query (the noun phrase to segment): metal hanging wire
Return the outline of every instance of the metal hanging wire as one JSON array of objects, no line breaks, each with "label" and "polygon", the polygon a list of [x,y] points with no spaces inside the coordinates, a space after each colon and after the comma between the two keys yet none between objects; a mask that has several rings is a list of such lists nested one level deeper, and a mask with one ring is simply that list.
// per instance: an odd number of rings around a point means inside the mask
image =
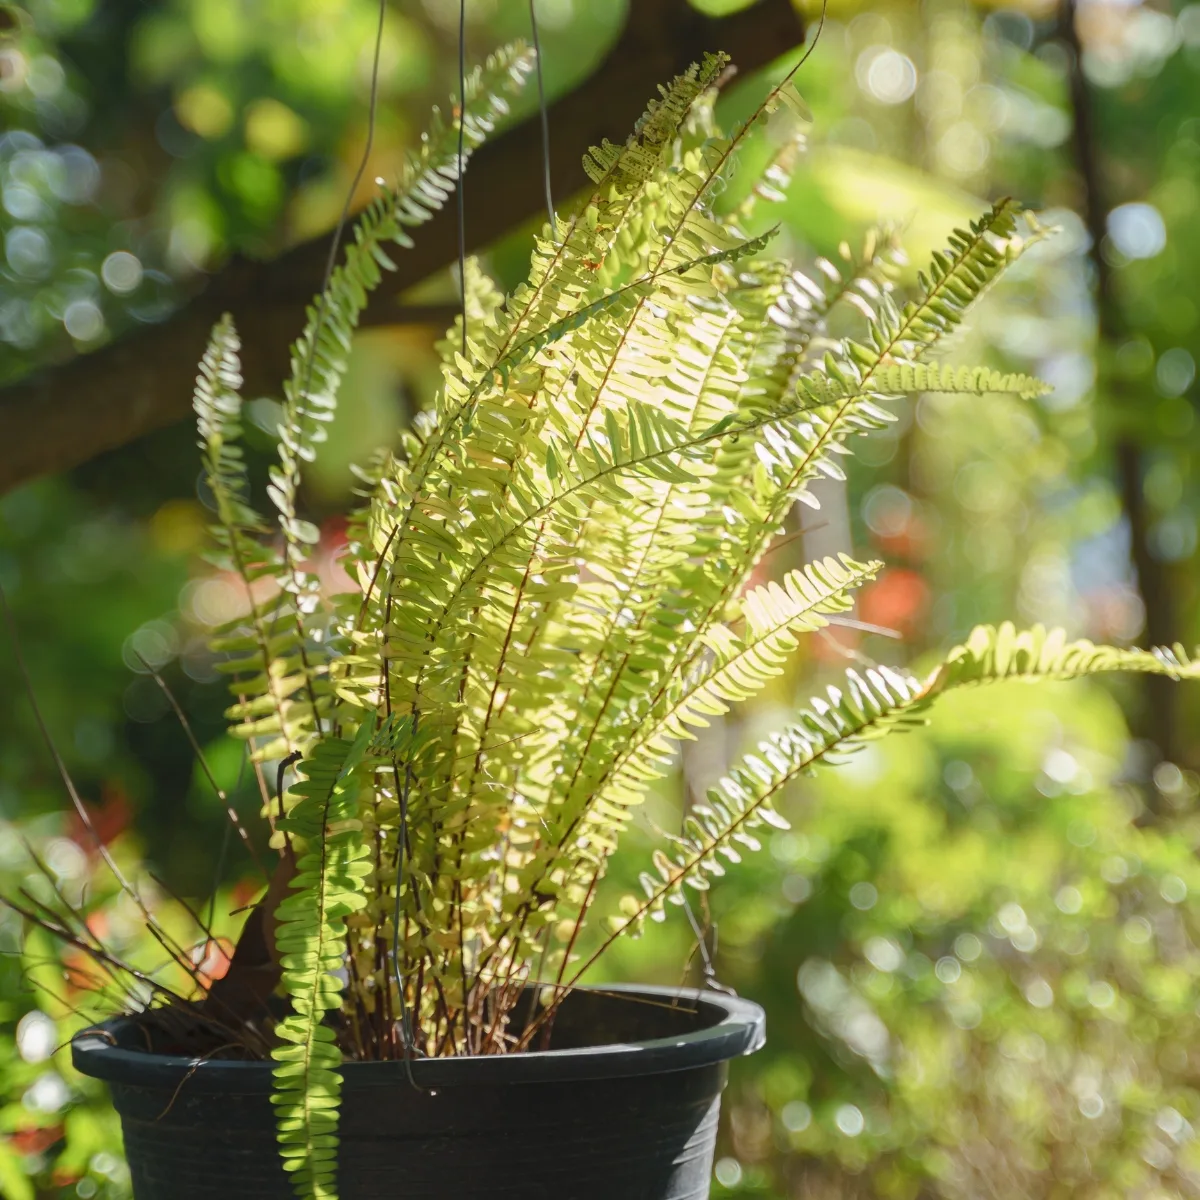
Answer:
[{"label": "metal hanging wire", "polygon": [[466,102],[466,0],[460,0],[458,55],[459,89],[459,117],[457,155],[458,262],[462,302],[461,350],[463,357],[467,357],[467,292],[465,274],[466,249],[465,244],[465,183],[464,178]]},{"label": "metal hanging wire", "polygon": [[543,160],[543,175],[546,207],[552,238],[557,240],[557,226],[553,200],[551,180],[549,138],[549,124],[544,81],[543,61],[536,10],[536,0],[529,0],[529,7],[533,46],[535,53],[542,140]]},{"label": "metal hanging wire", "polygon": [[376,130],[381,51],[386,13],[386,0],[380,0],[371,72],[367,133],[363,151],[332,236],[322,281],[314,335],[306,357],[301,394],[302,399],[306,399],[311,386],[319,340],[326,314],[327,303],[326,296],[336,264],[338,253],[356,193],[370,160]]}]

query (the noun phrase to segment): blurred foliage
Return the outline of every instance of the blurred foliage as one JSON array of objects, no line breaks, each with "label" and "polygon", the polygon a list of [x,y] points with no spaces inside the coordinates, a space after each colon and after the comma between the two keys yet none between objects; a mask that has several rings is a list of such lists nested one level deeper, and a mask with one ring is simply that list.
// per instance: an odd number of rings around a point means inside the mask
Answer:
[{"label": "blurred foliage", "polygon": [[[1192,1142],[1200,1101],[1195,1085],[1200,918],[1195,777],[1165,766],[1154,777],[1179,821],[1170,831],[1137,828],[1140,799],[1114,755],[1125,734],[1120,710],[1096,688],[1006,686],[939,709],[926,732],[875,745],[796,791],[784,810],[793,823],[750,869],[732,870],[699,920],[717,934],[717,979],[766,1005],[770,1050],[734,1067],[720,1196],[888,1197],[1189,1196],[1200,1193],[1200,1159]],[[680,920],[630,947],[608,969],[676,984],[693,937]]]},{"label": "blurred foliage", "polygon": [[[0,1145],[0,1194],[7,1200],[35,1200],[39,1196],[67,1195],[89,1200],[128,1200],[130,1175],[120,1154],[119,1124],[103,1086],[73,1070],[68,1042],[73,1033],[119,1008],[127,1010],[143,1005],[150,994],[122,973],[107,974],[78,947],[65,947],[6,908],[0,915]],[[49,815],[20,823],[0,822],[0,891],[30,910],[38,904],[61,911],[63,902],[87,913],[87,927],[112,954],[186,996],[195,986],[176,965],[165,969],[166,951],[147,935],[144,916],[129,895],[122,893],[78,820]],[[240,918],[232,913],[254,895],[247,886],[217,891],[206,914],[215,937],[197,941],[196,919],[185,905],[165,895],[132,840],[98,824],[112,855],[160,926],[191,953],[203,985],[224,972]]]},{"label": "blurred foliage", "polygon": [[[768,1006],[769,1047],[733,1070],[717,1193],[728,1197],[1186,1197],[1200,1195],[1191,1134],[1200,1114],[1196,1080],[1196,761],[1163,764],[1125,732],[1139,693],[1117,683],[1052,691],[1004,690],[941,709],[928,733],[867,752],[793,796],[795,831],[728,876],[694,916],[717,931],[716,977]],[[798,255],[831,254],[879,218],[898,221],[914,262],[991,197],[1012,193],[1061,227],[982,308],[963,356],[1043,375],[1057,390],[1038,403],[923,398],[865,445],[846,488],[830,486],[763,566],[773,574],[837,548],[889,561],[855,615],[902,638],[844,630],[813,642],[764,705],[788,708],[846,654],[898,662],[1010,611],[1102,639],[1137,641],[1144,621],[1111,453],[1123,433],[1144,445],[1152,550],[1168,571],[1187,644],[1198,641],[1196,356],[1200,351],[1200,240],[1193,219],[1200,180],[1200,3],[1080,0],[1083,70],[1094,92],[1110,212],[1101,252],[1113,268],[1126,340],[1098,347],[1065,56],[1053,3],[1031,0],[832,0],[821,43],[800,81],[817,119],[812,148],[785,200],[760,209],[764,225],[781,219]],[[333,223],[362,148],[374,0],[34,0],[0,6],[0,381],[161,316],[231,253],[268,255]],[[33,674],[60,747],[111,836],[136,821],[154,869],[185,895],[206,898],[225,836],[221,810],[134,648],[165,673],[225,787],[238,782],[239,753],[223,736],[220,689],[202,641],[229,609],[227,586],[198,557],[205,508],[189,432],[177,429],[0,500],[0,578],[12,598]],[[23,1200],[22,1177],[46,1195],[120,1195],[111,1116],[59,1057],[32,1062],[3,1044],[0,1191]],[[408,328],[362,338],[345,404],[309,500],[323,524],[326,580],[334,585],[349,460],[429,395],[433,356],[426,334]],[[457,6],[449,0],[402,0],[387,9],[380,130],[365,179],[391,175],[418,113],[453,87]],[[64,800],[6,654],[0,657],[7,723],[0,753],[0,817],[65,844],[70,829],[53,824]],[[614,0],[538,0],[551,94],[583,77],[617,35],[627,6]],[[649,808],[646,820],[670,828],[686,791],[700,792],[757,733],[759,719],[720,724],[682,756],[681,786]],[[648,980],[701,979],[692,928],[677,915],[606,969]],[[472,0],[470,57],[525,29],[525,4]],[[56,1003],[24,986],[11,953],[0,974],[6,1023]],[[529,243],[519,230],[490,255],[502,282],[520,278]],[[7,825],[0,833],[5,889],[29,871]],[[258,450],[270,448],[275,402],[263,397],[252,408]],[[721,102],[728,120],[761,88],[737,79]],[[224,862],[226,884],[254,877],[236,844]],[[1096,381],[1119,380],[1129,402],[1117,408]],[[251,820],[253,781],[243,780],[236,801]]]}]

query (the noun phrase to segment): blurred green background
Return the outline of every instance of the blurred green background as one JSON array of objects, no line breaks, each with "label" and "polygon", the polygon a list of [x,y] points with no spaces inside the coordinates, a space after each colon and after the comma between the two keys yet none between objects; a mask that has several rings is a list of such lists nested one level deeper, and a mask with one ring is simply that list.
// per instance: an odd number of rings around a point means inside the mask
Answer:
[{"label": "blurred green background", "polygon": [[[724,879],[694,912],[715,978],[768,1008],[769,1047],[732,1071],[714,1195],[777,1198],[1200,1197],[1200,1022],[1197,695],[1122,682],[982,692],[939,710],[926,731],[873,748],[798,788],[784,806],[794,825]],[[891,221],[916,262],[996,196],[1014,194],[1061,231],[1029,254],[977,313],[963,356],[1039,373],[1055,386],[1040,402],[924,396],[887,430],[863,439],[847,485],[828,485],[763,571],[839,550],[886,559],[889,568],[861,597],[856,617],[889,633],[816,636],[766,696],[684,749],[678,777],[653,800],[608,881],[614,897],[636,874],[652,828],[678,822],[680,805],[849,659],[917,664],[982,620],[1042,621],[1115,642],[1198,641],[1196,357],[1200,348],[1200,4],[1166,0],[831,0],[821,40],[799,79],[817,122],[787,197],[760,210],[802,266]],[[0,384],[160,318],[234,253],[267,257],[333,226],[364,146],[375,0],[26,0],[0,5]],[[161,670],[185,708],[218,778],[253,823],[253,779],[239,779],[240,749],[222,734],[223,697],[205,635],[230,612],[231,588],[203,562],[205,513],[191,431],[180,426],[0,498],[0,572],[48,721],[103,834],[173,920],[186,916],[150,878],[213,910],[230,936],[258,881],[143,661]],[[98,1090],[71,1072],[60,1043],[91,1002],[64,977],[60,953],[0,917],[0,1192],[5,1198],[127,1196],[115,1125]],[[138,954],[137,923],[113,893],[66,805],[6,645],[0,656],[0,889],[43,888],[21,838],[115,940]],[[431,396],[436,330],[413,326],[363,334],[332,437],[308,482],[307,505],[322,521],[330,584],[355,462]],[[454,91],[458,7],[454,0],[389,0],[383,45],[378,129],[365,179],[392,175],[432,104]],[[539,0],[548,92],[561,95],[595,68],[627,19],[620,0]],[[606,962],[606,976],[696,984],[705,977],[693,927],[674,909],[669,921]],[[470,58],[528,30],[524,2],[476,0],[468,4]],[[507,287],[524,273],[527,229],[492,248],[485,263]],[[276,400],[254,400],[249,441],[260,458],[271,452]],[[718,110],[733,120],[764,87],[755,76],[736,79]],[[762,138],[747,151],[747,169],[769,152]],[[453,298],[449,273],[428,294]]]}]

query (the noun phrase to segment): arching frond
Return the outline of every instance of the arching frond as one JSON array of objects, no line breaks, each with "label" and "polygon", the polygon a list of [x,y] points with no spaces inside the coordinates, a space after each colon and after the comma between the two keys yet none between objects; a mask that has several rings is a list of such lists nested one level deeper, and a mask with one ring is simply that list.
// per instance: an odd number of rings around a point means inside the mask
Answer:
[{"label": "arching frond", "polygon": [[1017,373],[1006,373],[985,367],[950,367],[937,364],[895,365],[875,368],[867,383],[848,374],[831,357],[826,364],[827,373],[810,375],[798,381],[798,393],[814,408],[862,399],[876,399],[888,396],[928,392],[967,394],[981,396],[991,393],[1016,395],[1027,400],[1047,393],[1048,386],[1034,377]]},{"label": "arching frond", "polygon": [[1180,648],[1143,650],[1098,645],[1086,640],[1069,640],[1063,631],[1036,627],[1021,631],[1009,624],[977,627],[926,679],[884,668],[847,671],[844,683],[812,701],[793,725],[762,742],[687,815],[683,836],[673,840],[671,851],[656,851],[653,871],[641,875],[644,897],[623,900],[624,922],[635,926],[647,916],[661,918],[666,901],[681,902],[682,887],[704,888],[725,870],[723,863],[740,861],[739,848],[759,849],[754,831],[764,825],[787,826],[774,807],[775,800],[790,782],[821,764],[825,764],[875,738],[922,724],[931,704],[953,688],[1001,682],[1075,679],[1108,671],[1131,671],[1164,675],[1177,680],[1200,677],[1200,663]]},{"label": "arching frond", "polygon": [[[681,673],[648,704],[637,710],[640,719],[613,761],[598,760],[581,777],[577,803],[584,807],[577,844],[564,846],[565,854],[596,865],[592,846],[605,846],[622,827],[617,815],[640,803],[647,783],[665,774],[679,741],[697,737],[693,730],[709,726],[710,719],[749,699],[780,673],[798,643],[798,636],[827,626],[829,617],[852,608],[852,591],[877,575],[882,563],[858,564],[844,557],[826,559],[787,574],[781,582],[752,588],[741,600],[740,632],[724,624],[707,631],[700,644],[708,651],[690,670]],[[563,810],[571,815],[570,803]]]},{"label": "arching frond", "polygon": [[232,677],[230,686],[238,701],[227,713],[244,736],[252,737],[262,729],[261,713],[270,712],[270,732],[276,734],[282,753],[292,753],[303,734],[293,697],[301,684],[283,668],[289,639],[280,637],[274,626],[275,601],[263,594],[263,583],[274,579],[282,565],[278,554],[265,539],[270,529],[249,502],[249,483],[240,439],[242,415],[240,345],[232,319],[227,314],[214,328],[196,384],[194,400],[205,481],[217,515],[211,533],[217,548],[212,561],[240,579],[246,613],[215,629],[211,647],[224,657],[218,668]]},{"label": "arching frond", "polygon": [[1200,678],[1200,663],[1180,645],[1147,650],[1095,644],[1087,640],[1069,640],[1063,630],[1037,626],[1019,631],[1011,622],[995,626],[977,626],[963,644],[953,650],[925,687],[931,697],[951,688],[1008,679],[1035,681],[1045,679],[1072,679],[1099,673],[1116,671],[1164,675],[1177,680]]}]

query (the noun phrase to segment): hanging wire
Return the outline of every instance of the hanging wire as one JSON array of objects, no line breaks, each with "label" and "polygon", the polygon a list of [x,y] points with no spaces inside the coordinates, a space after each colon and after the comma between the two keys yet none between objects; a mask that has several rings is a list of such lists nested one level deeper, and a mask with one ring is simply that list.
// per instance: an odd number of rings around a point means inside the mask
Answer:
[{"label": "hanging wire", "polygon": [[557,240],[557,226],[552,194],[550,166],[549,123],[544,83],[542,55],[536,11],[536,0],[529,0],[530,21],[536,61],[538,92],[542,137],[544,190],[548,219],[550,225],[552,238]]},{"label": "hanging wire", "polygon": [[[401,891],[403,878],[409,795],[412,781],[411,757],[405,768],[405,779],[398,800],[400,806],[396,861],[397,868],[393,917],[392,956],[401,1014],[400,1027],[404,1063],[409,1084],[421,1091],[412,1072],[414,1040],[400,953]],[[458,260],[462,302],[461,352],[465,359],[467,353],[467,299],[465,269],[465,201],[464,180],[466,100],[466,0],[460,0],[458,56],[459,94],[457,165]],[[414,713],[412,735],[415,742],[420,714]]]},{"label": "hanging wire", "polygon": [[789,78],[795,76],[815,51],[825,28],[828,11],[829,0],[822,0],[822,5],[817,27],[812,40],[808,45],[796,65],[789,73]]},{"label": "hanging wire", "polygon": [[[414,1077],[411,1063],[414,1056],[414,1040],[412,1024],[406,997],[406,983],[402,969],[400,947],[401,891],[403,880],[408,818],[408,802],[412,780],[411,748],[410,748],[403,787],[398,797],[399,809],[399,825],[397,836],[395,897],[393,917],[392,956],[400,1010],[400,1029],[404,1063],[408,1083],[416,1090],[421,1090]],[[418,728],[419,714],[414,714],[412,729],[414,744]],[[410,886],[415,889],[417,885],[415,875]],[[419,1016],[420,996],[416,998]]]},{"label": "hanging wire", "polygon": [[[380,0],[379,5],[370,84],[367,135],[362,155],[346,197],[331,239],[320,291],[313,334],[306,356],[298,403],[303,404],[309,397],[320,339],[328,309],[328,292],[345,228],[348,222],[353,201],[370,159],[376,128],[381,52],[388,0]],[[318,734],[323,734],[322,720],[314,702],[313,716]],[[267,636],[273,638],[282,609],[273,618]]]},{"label": "hanging wire", "polygon": [[308,350],[301,395],[306,399],[311,385],[318,345],[327,309],[326,297],[354,197],[368,165],[373,144],[376,126],[381,50],[386,12],[386,0],[380,0],[370,85],[367,135],[363,152],[332,237],[323,277],[313,338]]},{"label": "hanging wire", "polygon": [[460,0],[458,55],[459,79],[459,120],[457,153],[458,247],[458,259],[460,282],[462,293],[462,316],[461,347],[463,358],[467,357],[467,297],[465,273],[465,226],[464,147],[466,112],[466,0]]}]

